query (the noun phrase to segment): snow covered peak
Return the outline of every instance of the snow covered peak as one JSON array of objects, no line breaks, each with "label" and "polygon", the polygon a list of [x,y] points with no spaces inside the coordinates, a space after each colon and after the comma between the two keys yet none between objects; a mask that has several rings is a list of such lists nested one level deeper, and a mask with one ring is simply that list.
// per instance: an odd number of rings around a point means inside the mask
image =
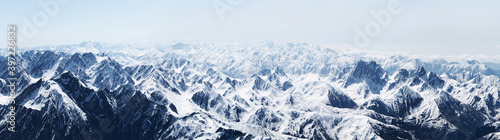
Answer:
[{"label": "snow covered peak", "polygon": [[356,83],[365,82],[369,85],[376,85],[381,86],[385,85],[386,81],[385,73],[381,66],[376,63],[376,62],[372,61],[368,62],[360,61],[353,67],[344,69],[343,72],[339,75],[342,76],[338,79],[345,79],[345,82],[344,87],[347,87],[351,85]]}]

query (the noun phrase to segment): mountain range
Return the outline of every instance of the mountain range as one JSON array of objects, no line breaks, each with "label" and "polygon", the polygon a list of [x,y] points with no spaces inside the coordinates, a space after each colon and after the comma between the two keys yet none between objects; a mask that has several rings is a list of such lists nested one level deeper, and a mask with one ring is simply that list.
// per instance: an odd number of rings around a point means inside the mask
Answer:
[{"label": "mountain range", "polygon": [[[196,42],[154,43],[145,45],[129,44],[111,44],[92,42],[68,45],[45,46],[23,49],[18,53],[18,94],[15,98],[17,130],[13,133],[2,127],[0,133],[1,139],[175,139],[451,139],[500,139],[500,70],[490,67],[498,64],[498,56],[484,57],[481,61],[469,59],[448,60],[444,57],[424,58],[400,54],[391,54],[332,48],[304,43],[284,43],[269,41],[247,43],[218,43]],[[4,65],[0,65],[0,114],[5,117],[8,113],[7,64],[8,59],[4,52],[0,59]],[[1,118],[0,125],[7,126],[7,118]]]}]

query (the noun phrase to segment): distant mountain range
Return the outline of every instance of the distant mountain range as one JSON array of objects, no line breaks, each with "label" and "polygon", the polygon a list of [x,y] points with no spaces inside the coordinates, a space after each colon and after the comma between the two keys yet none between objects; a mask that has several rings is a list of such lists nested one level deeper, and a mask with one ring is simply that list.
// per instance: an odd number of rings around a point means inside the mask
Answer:
[{"label": "distant mountain range", "polygon": [[[451,139],[500,139],[500,72],[496,56],[491,56],[491,61],[480,61],[464,58],[457,61],[440,58],[420,58],[402,55],[328,48],[304,43],[281,43],[270,41],[249,43],[222,43],[182,42],[139,45],[108,44],[92,42],[70,45],[47,46],[25,49],[19,52],[18,93],[16,99],[16,132],[12,133],[5,127],[0,128],[0,138],[5,139],[146,139]],[[8,113],[7,58],[4,53],[0,58],[0,84],[2,92],[0,96],[0,114],[4,117]],[[7,126],[5,117],[0,122],[0,126]]]}]

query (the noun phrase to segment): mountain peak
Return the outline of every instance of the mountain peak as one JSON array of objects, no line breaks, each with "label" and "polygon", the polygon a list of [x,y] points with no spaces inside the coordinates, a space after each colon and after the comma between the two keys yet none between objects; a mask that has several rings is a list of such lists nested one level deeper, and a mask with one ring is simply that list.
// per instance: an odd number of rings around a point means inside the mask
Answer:
[{"label": "mountain peak", "polygon": [[442,79],[442,78],[433,72],[429,72],[429,73],[427,77],[429,84],[433,86],[438,86],[442,87],[444,85],[445,81],[443,80]]},{"label": "mountain peak", "polygon": [[420,67],[419,67],[415,73],[418,77],[421,77],[426,75],[427,73],[427,72],[423,66],[422,66]]},{"label": "mountain peak", "polygon": [[380,65],[373,61],[367,62],[361,60],[361,61],[357,62],[356,65],[349,70],[344,69],[344,74],[340,74],[345,76],[347,82],[345,85],[347,86],[351,84],[356,83],[363,81],[366,81],[381,85],[385,83],[385,81],[383,77],[384,75],[384,71],[381,67]]},{"label": "mountain peak", "polygon": [[83,99],[87,97],[94,90],[89,89],[86,84],[82,82],[74,75],[69,71],[65,71],[58,77],[54,79],[53,80],[61,85],[64,91],[66,91],[68,95],[77,101],[83,101]]},{"label": "mountain peak", "polygon": [[396,81],[404,81],[409,77],[409,73],[408,70],[404,69],[400,69],[395,78]]}]

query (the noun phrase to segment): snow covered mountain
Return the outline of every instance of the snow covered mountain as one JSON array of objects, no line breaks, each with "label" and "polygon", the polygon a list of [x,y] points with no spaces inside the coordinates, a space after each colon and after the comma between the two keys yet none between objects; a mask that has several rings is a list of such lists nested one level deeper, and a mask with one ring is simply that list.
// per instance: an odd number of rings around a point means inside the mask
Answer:
[{"label": "snow covered mountain", "polygon": [[[487,63],[465,59],[457,62],[440,58],[423,60],[413,56],[335,49],[303,43],[282,43],[265,41],[254,43],[225,43],[183,42],[137,45],[103,44],[95,42],[85,42],[73,45],[45,46],[24,50],[19,53],[20,65],[18,94],[16,98],[17,133],[12,133],[5,127],[0,128],[0,137],[12,139],[454,139],[500,139],[500,71],[487,66],[498,63],[498,56],[492,56]],[[0,85],[3,91],[0,97],[0,114],[4,116],[8,113],[6,80],[7,76],[6,66],[0,66]],[[0,125],[6,126],[6,118],[1,118]],[[0,55],[0,59],[5,65],[7,58]]]}]

